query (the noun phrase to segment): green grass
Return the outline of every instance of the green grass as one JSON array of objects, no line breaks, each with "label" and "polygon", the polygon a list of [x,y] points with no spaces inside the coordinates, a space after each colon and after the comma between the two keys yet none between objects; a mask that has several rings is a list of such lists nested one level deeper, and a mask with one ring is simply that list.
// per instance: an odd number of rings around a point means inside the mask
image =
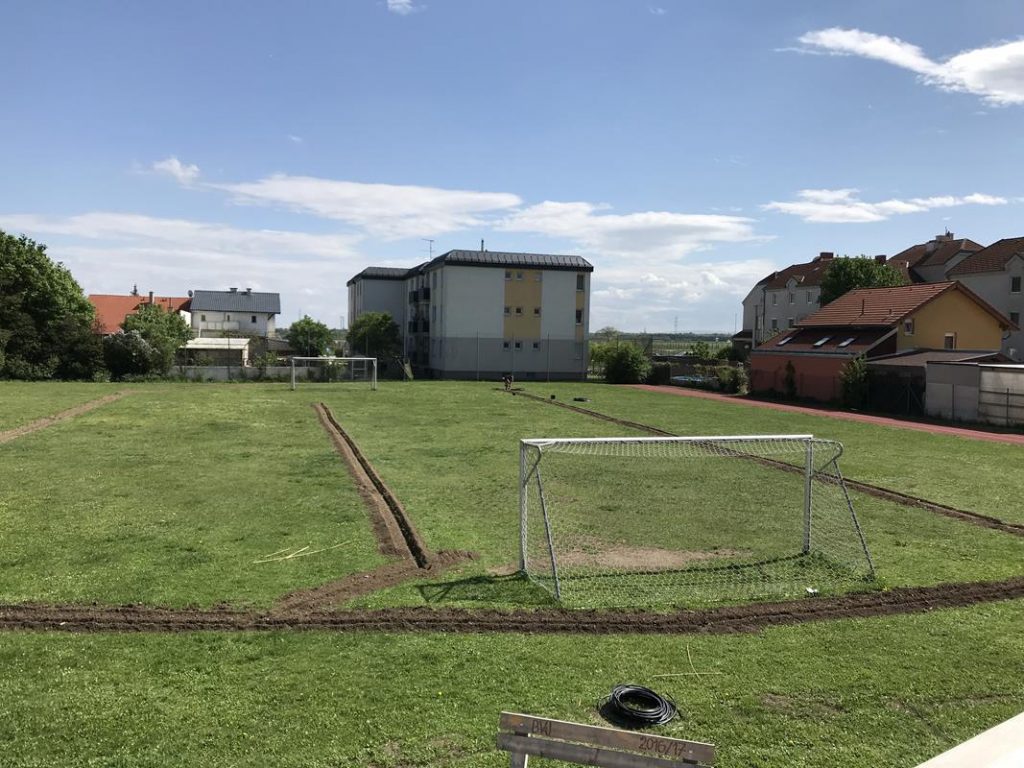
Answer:
[{"label": "green grass", "polygon": [[416,765],[467,768],[507,766],[507,757],[493,748],[498,716],[501,709],[600,724],[594,704],[618,682],[638,682],[675,697],[681,717],[657,733],[716,743],[721,768],[800,768],[863,765],[906,768],[928,758],[1024,709],[1024,600],[912,616],[837,621],[773,629],[750,635],[632,636],[267,633],[164,635],[82,635],[51,633],[4,633],[0,648],[0,763],[6,767],[79,766],[276,766],[409,768]]},{"label": "green grass", "polygon": [[[320,583],[383,563],[369,529],[365,508],[306,400],[281,385],[147,385],[120,401],[0,447],[0,526],[4,541],[0,553],[0,601],[101,602],[209,606],[220,602],[268,607],[283,592]],[[262,557],[286,548],[314,550],[344,544],[321,554],[280,562],[254,563]]]},{"label": "green grass", "polygon": [[54,415],[77,405],[120,391],[123,388],[115,384],[96,384],[61,382],[28,382],[0,381],[0,431],[18,427],[40,418]]},{"label": "green grass", "polygon": [[546,397],[554,392],[560,400],[572,402],[574,396],[588,397],[589,401],[577,405],[616,417],[651,425],[678,434],[702,435],[749,434],[809,434],[842,442],[846,450],[840,462],[846,476],[929,500],[1024,524],[1024,454],[1020,447],[910,430],[848,421],[821,416],[781,412],[737,403],[728,403],[599,384],[525,384],[526,391]]}]

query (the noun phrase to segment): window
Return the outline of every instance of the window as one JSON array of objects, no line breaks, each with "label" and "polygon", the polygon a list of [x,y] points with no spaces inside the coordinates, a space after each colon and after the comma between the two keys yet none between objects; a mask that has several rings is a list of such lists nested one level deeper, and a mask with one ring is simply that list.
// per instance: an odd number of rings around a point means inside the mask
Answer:
[{"label": "window", "polygon": [[812,291],[808,290],[807,292],[806,290],[806,302],[808,303],[812,303],[813,299]]},{"label": "window", "polygon": [[508,317],[511,313],[511,309],[507,304],[504,308],[504,315]]},{"label": "window", "polygon": [[505,349],[509,349],[510,347],[510,342],[506,341],[504,341],[503,344],[503,348]]},{"label": "window", "polygon": [[207,315],[203,314],[201,316],[201,322],[206,322],[206,316]]},{"label": "window", "polygon": [[505,280],[511,280],[512,278],[512,273],[510,270],[506,270],[505,273]]},{"label": "window", "polygon": [[536,349],[534,350],[540,349],[540,342],[536,341],[535,340],[532,344],[533,349]]},{"label": "window", "polygon": [[833,337],[829,336],[825,336],[814,343],[813,346],[816,348],[823,346],[826,343]]},{"label": "window", "polygon": [[254,325],[257,321],[257,319],[256,315],[252,315],[251,317],[251,321]]},{"label": "window", "polygon": [[795,303],[795,293],[793,292],[789,292],[788,296],[789,300],[789,304],[791,304],[791,305]]},{"label": "window", "polygon": [[1019,325],[1020,321],[1020,312],[1009,312],[1009,319],[1015,324]]},{"label": "window", "polygon": [[792,340],[796,336],[794,335],[787,336],[777,343],[777,346],[783,346]]},{"label": "window", "polygon": [[1021,293],[1021,286],[1022,278],[1019,276],[1011,276],[1011,293]]},{"label": "window", "polygon": [[225,317],[226,321],[231,321],[231,315],[229,314]]},{"label": "window", "polygon": [[582,325],[583,310],[577,309],[575,312],[575,325]]},{"label": "window", "polygon": [[773,331],[777,331],[778,329],[778,321],[776,318],[772,318],[771,323],[771,330]]},{"label": "window", "polygon": [[795,319],[791,317],[789,318],[788,319],[788,328],[793,328],[795,325]]},{"label": "window", "polygon": [[944,349],[951,350],[956,350],[956,333],[947,333],[944,337]]},{"label": "window", "polygon": [[778,295],[773,293],[772,296],[772,304],[773,306],[777,305],[777,301]]},{"label": "window", "polygon": [[576,277],[576,291],[584,291],[586,284],[586,276],[583,274],[578,274]]},{"label": "window", "polygon": [[516,280],[522,281],[524,278],[524,274],[521,270],[516,273]]},{"label": "window", "polygon": [[541,314],[541,308],[537,307],[536,306],[533,310],[533,315],[538,318]]},{"label": "window", "polygon": [[840,348],[844,348],[848,346],[856,340],[856,337],[849,337],[840,342],[837,346]]},{"label": "window", "polygon": [[523,313],[523,309],[520,305],[515,308],[515,314],[520,317]]},{"label": "window", "polygon": [[914,335],[914,319],[912,318],[904,320],[903,327],[904,335],[909,336]]},{"label": "window", "polygon": [[517,341],[514,343],[515,349],[521,349],[521,343],[520,341]]}]

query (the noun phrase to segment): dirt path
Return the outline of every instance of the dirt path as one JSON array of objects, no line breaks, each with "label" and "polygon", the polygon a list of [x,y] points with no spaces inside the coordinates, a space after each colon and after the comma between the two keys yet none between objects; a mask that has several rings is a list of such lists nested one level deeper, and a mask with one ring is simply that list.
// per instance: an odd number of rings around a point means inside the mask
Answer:
[{"label": "dirt path", "polygon": [[[1013,535],[1024,537],[1024,525],[1005,521],[991,516],[952,507],[905,494],[897,491],[844,477],[846,486],[864,494],[906,506],[918,508],[975,525],[1001,531]],[[613,417],[578,406],[544,398],[536,395],[519,391],[512,394],[567,409],[596,419],[617,424],[658,436],[673,437],[677,435],[649,425]],[[802,473],[802,469],[786,463],[764,458],[756,458],[758,462],[787,472]],[[662,388],[643,385],[635,385],[650,390],[658,391]],[[680,388],[670,387],[675,390]]]},{"label": "dirt path", "polygon": [[666,385],[630,385],[635,389],[723,402],[785,412],[826,417],[849,421],[966,438],[976,440],[1024,446],[1024,434],[990,432],[985,430],[909,421],[895,418],[804,406],[756,400]]},{"label": "dirt path", "polygon": [[0,432],[0,445],[70,419],[77,417],[102,406],[120,399],[130,393],[122,391],[84,403],[53,415],[41,418],[24,425]]},{"label": "dirt path", "polygon": [[48,630],[78,632],[161,632],[303,630],[392,632],[670,634],[755,632],[769,627],[838,619],[912,614],[998,601],[1024,598],[1024,577],[1004,581],[937,585],[832,597],[660,613],[601,611],[524,610],[510,611],[410,608],[330,613],[305,609],[259,613],[226,609],[207,610],[155,608],[140,606],[107,607],[82,605],[0,605],[0,630]]}]

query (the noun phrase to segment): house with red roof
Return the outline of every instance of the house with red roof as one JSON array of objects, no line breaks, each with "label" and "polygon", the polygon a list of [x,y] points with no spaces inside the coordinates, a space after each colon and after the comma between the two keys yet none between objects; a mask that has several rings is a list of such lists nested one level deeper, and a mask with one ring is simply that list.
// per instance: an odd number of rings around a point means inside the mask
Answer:
[{"label": "house with red roof", "polygon": [[110,335],[120,332],[123,323],[128,316],[137,313],[140,307],[146,304],[154,304],[162,307],[165,311],[180,313],[188,324],[191,320],[190,311],[191,297],[164,297],[156,296],[150,291],[147,297],[134,292],[128,295],[91,294],[87,297],[94,307],[96,316],[96,331],[104,335]]},{"label": "house with red roof", "polygon": [[[780,332],[751,352],[751,391],[792,393],[799,397],[827,401],[839,399],[842,368],[851,360],[862,355],[869,359],[934,351],[949,360],[950,353],[963,353],[963,360],[985,358],[998,353],[1007,334],[1019,330],[1016,324],[963,284],[953,281],[885,288],[855,289],[795,323],[793,328]],[[923,357],[917,364],[924,365]]]},{"label": "house with red roof", "polygon": [[886,263],[901,272],[908,282],[940,282],[950,279],[949,272],[973,253],[980,251],[985,247],[974,241],[966,238],[956,239],[953,233],[947,230],[944,234],[938,235],[928,242],[914,245],[889,258]]}]

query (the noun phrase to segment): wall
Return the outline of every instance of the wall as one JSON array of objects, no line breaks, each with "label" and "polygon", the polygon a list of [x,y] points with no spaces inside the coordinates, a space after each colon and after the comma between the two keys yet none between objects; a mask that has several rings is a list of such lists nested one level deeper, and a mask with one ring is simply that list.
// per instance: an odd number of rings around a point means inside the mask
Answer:
[{"label": "wall", "polygon": [[784,395],[786,391],[785,380],[787,363],[792,362],[795,373],[796,393],[798,397],[828,402],[839,399],[840,393],[840,373],[850,356],[833,357],[806,355],[783,355],[760,353],[754,352],[751,357],[751,392],[775,392]]},{"label": "wall", "polygon": [[914,321],[913,335],[907,335],[904,324],[900,323],[897,335],[897,348],[901,350],[917,348],[932,349],[943,349],[945,333],[956,333],[956,349],[967,350],[1000,350],[1003,332],[994,317],[960,291],[950,289],[927,304],[911,316]]},{"label": "wall", "polygon": [[[759,318],[756,323],[760,324],[763,314],[763,327],[758,326],[758,332],[755,336],[755,341],[761,342],[788,328],[790,318],[795,323],[819,309],[820,288],[816,286],[801,287],[791,280],[792,287],[765,290],[763,298],[764,307],[762,312],[762,290],[758,287],[744,302],[744,328],[747,328],[748,302],[750,303],[750,316]],[[773,319],[778,327],[773,330]],[[792,293],[793,303],[789,302]],[[776,304],[772,303],[774,297]]]},{"label": "wall", "polygon": [[387,312],[401,328],[406,322],[407,291],[403,280],[384,280],[361,278],[349,287],[349,325],[362,314],[369,312]]},{"label": "wall", "polygon": [[237,312],[219,312],[206,310],[192,312],[191,324],[198,336],[219,336],[226,332],[263,337],[269,336],[274,330],[274,316],[267,313]]},{"label": "wall", "polygon": [[[1011,313],[1017,313],[1024,323],[1024,293],[1010,293],[1011,277],[1016,276],[1021,277],[1024,284],[1024,261],[1015,257],[1008,262],[1004,271],[989,273],[968,274],[956,277],[959,281],[1009,318]],[[1003,334],[1007,337],[1002,342],[1002,351],[1014,360],[1024,361],[1024,331],[1019,330]]]}]

